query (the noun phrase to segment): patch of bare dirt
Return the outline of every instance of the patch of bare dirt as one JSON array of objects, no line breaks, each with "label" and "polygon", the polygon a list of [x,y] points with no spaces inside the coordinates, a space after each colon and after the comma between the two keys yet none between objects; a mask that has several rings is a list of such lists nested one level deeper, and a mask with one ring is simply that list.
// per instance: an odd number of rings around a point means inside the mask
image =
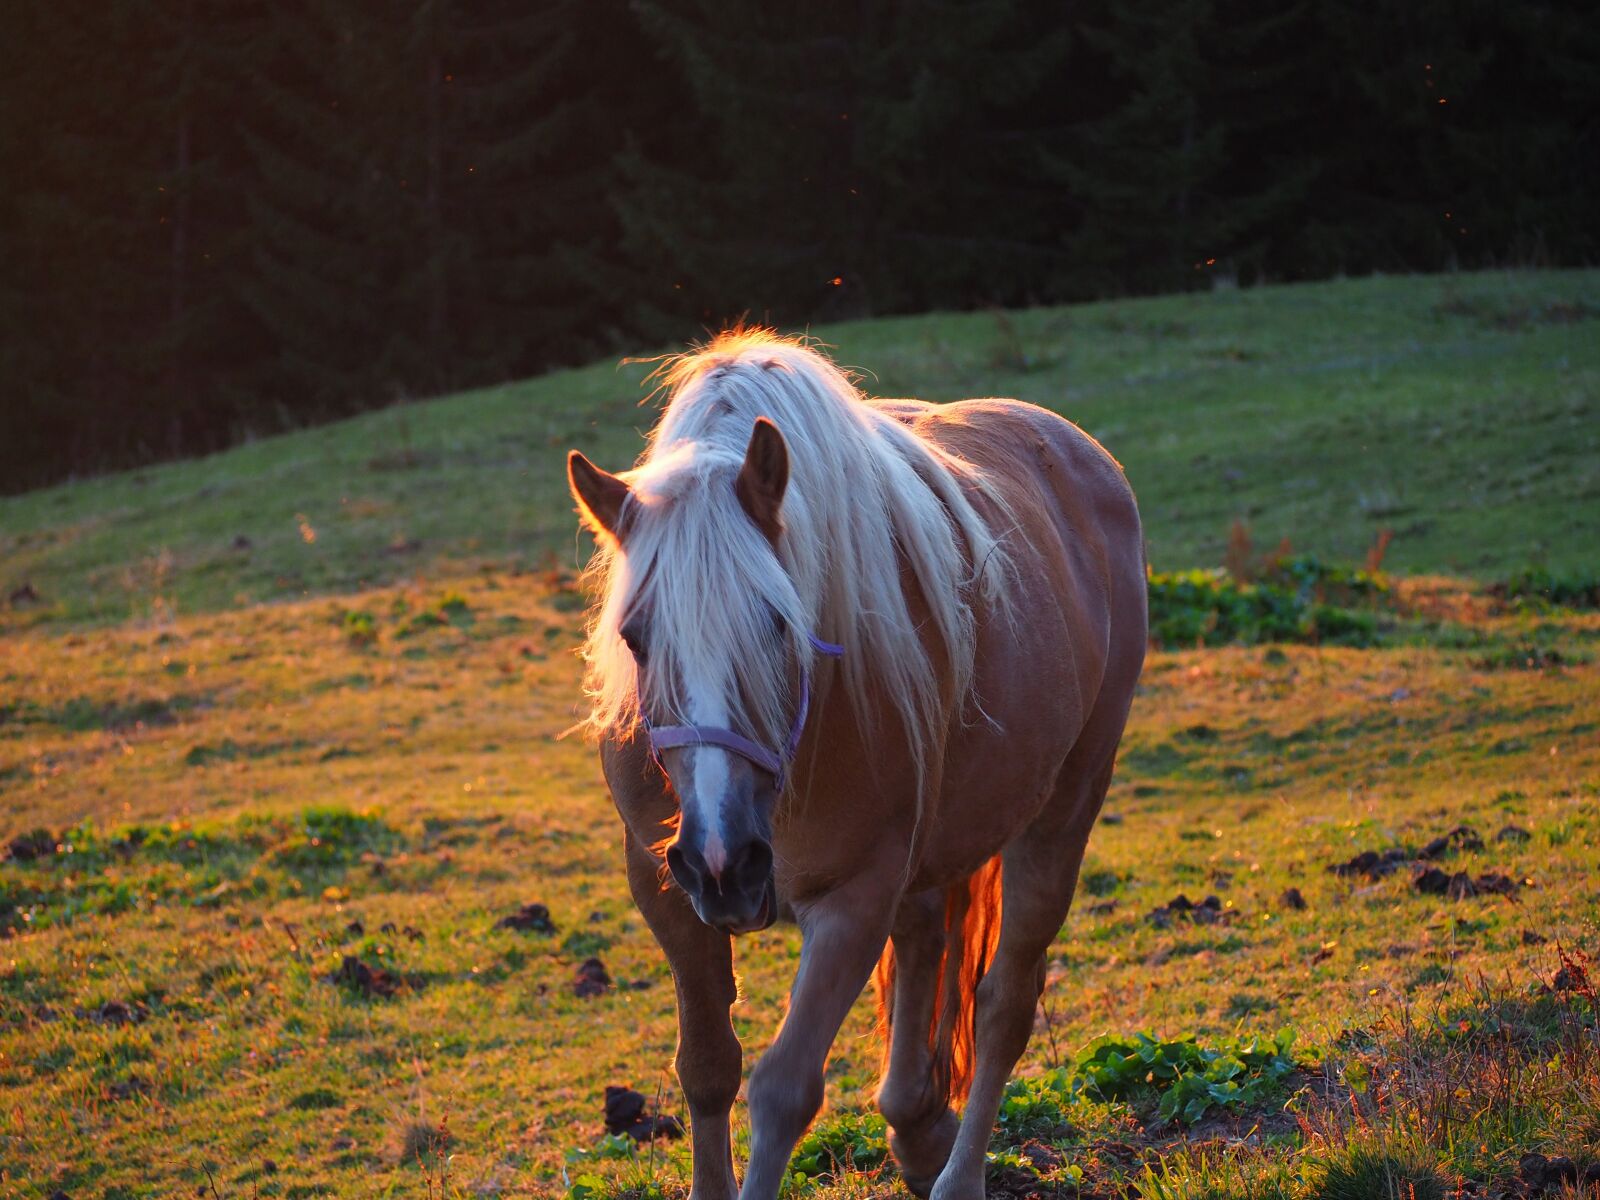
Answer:
[{"label": "patch of bare dirt", "polygon": [[534,932],[545,934],[553,934],[557,932],[557,928],[546,905],[534,902],[526,904],[516,912],[502,918],[496,923],[495,928]]},{"label": "patch of bare dirt", "polygon": [[673,1139],[682,1137],[684,1129],[680,1121],[671,1114],[648,1113],[646,1096],[632,1089],[618,1086],[607,1086],[605,1090],[604,1123],[608,1133],[628,1136],[642,1143],[656,1139]]},{"label": "patch of bare dirt", "polygon": [[1198,903],[1190,901],[1186,895],[1180,894],[1166,904],[1151,911],[1146,917],[1146,921],[1157,928],[1168,928],[1180,920],[1199,925],[1231,924],[1240,917],[1237,911],[1226,909],[1217,895],[1208,895]]},{"label": "patch of bare dirt", "polygon": [[580,964],[576,970],[573,983],[573,993],[580,998],[588,998],[602,995],[612,987],[613,980],[603,963],[598,957],[590,957]]}]

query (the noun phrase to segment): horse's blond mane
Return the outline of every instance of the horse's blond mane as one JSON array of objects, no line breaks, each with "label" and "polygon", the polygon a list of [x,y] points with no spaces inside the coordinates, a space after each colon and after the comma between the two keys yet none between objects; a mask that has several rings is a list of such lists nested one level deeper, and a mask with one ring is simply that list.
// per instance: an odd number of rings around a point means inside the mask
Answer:
[{"label": "horse's blond mane", "polygon": [[[602,539],[588,575],[598,595],[585,648],[590,733],[628,733],[637,722],[641,703],[658,723],[709,719],[683,710],[688,693],[711,698],[732,727],[764,745],[780,747],[787,736],[794,698],[789,663],[814,669],[807,632],[843,645],[842,682],[868,742],[887,733],[906,736],[920,777],[973,678],[976,598],[1003,604],[1010,575],[1009,557],[966,496],[965,484],[989,489],[976,467],[941,452],[893,418],[866,404],[846,374],[810,345],[763,329],[737,329],[662,364],[657,373],[670,397],[637,467],[623,475],[634,493],[625,510],[625,550]],[[740,507],[733,485],[755,422],[762,415],[775,422],[788,444],[791,474],[782,509],[784,531],[776,552]],[[635,661],[620,637],[621,623],[637,608],[648,614],[650,666],[641,698]],[[932,628],[921,631],[908,607],[901,571],[916,579]],[[904,730],[875,729],[870,697],[887,697]]]}]

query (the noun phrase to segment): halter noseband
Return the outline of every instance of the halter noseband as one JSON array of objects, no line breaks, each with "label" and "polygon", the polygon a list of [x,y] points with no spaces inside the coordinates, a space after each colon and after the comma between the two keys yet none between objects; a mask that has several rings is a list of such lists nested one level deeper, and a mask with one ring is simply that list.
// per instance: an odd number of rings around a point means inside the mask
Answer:
[{"label": "halter noseband", "polygon": [[[661,756],[664,750],[694,746],[715,746],[739,755],[774,776],[776,792],[783,792],[787,769],[799,747],[808,713],[810,697],[808,672],[801,672],[799,701],[788,739],[779,753],[726,728],[700,725],[653,726],[641,712],[641,720],[646,729],[652,757],[665,774]],[[824,641],[808,632],[807,639],[815,652],[828,657],[842,657],[843,646]]]}]

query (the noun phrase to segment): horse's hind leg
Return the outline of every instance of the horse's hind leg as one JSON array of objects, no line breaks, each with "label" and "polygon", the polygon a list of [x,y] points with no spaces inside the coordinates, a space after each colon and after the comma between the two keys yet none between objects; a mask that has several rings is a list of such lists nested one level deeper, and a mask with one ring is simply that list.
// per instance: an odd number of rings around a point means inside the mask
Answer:
[{"label": "horse's hind leg", "polygon": [[891,1128],[890,1145],[908,1187],[919,1196],[927,1196],[947,1160],[959,1125],[936,1078],[929,1034],[936,1007],[940,963],[946,945],[945,896],[938,889],[907,895],[900,903],[892,936],[895,968],[892,993],[888,999],[891,1026],[888,1065],[877,1097],[879,1108]]},{"label": "horse's hind leg", "polygon": [[1086,770],[1070,756],[1053,797],[1039,818],[1003,851],[1001,932],[995,955],[976,990],[976,1062],[972,1085],[956,1144],[932,1192],[933,1200],[983,1200],[985,1155],[1007,1081],[1029,1038],[1045,980],[1046,954],[1068,912],[1088,836],[1110,781],[1115,742],[1103,763],[1091,763]]}]

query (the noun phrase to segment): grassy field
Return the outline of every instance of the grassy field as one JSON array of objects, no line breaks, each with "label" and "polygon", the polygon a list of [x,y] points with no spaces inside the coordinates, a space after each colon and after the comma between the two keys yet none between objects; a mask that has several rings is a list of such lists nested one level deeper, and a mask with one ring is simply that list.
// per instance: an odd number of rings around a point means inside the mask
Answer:
[{"label": "grassy field", "polygon": [[[581,601],[560,453],[574,443],[614,467],[636,452],[640,367],[601,367],[387,412],[190,462],[0,500],[0,583],[31,590],[0,615],[0,786],[9,856],[0,869],[0,1197],[679,1197],[687,1192],[682,1142],[632,1150],[602,1129],[603,1089],[626,1084],[677,1116],[671,986],[663,963],[625,893],[617,831],[590,750],[561,734],[573,720]],[[891,320],[818,331],[883,394],[1016,393],[1060,408],[1106,439],[1139,490],[1159,568],[1220,563],[1233,519],[1247,519],[1256,543],[1359,559],[1380,528],[1394,529],[1377,646],[1235,645],[1153,653],[1076,906],[1051,955],[1051,989],[996,1144],[991,1192],[1064,1196],[1363,1198],[1582,1194],[1523,1155],[1571,1156],[1575,1175],[1600,1159],[1600,1054],[1584,954],[1600,952],[1600,614],[1503,599],[1485,585],[1530,562],[1591,576],[1600,564],[1600,272],[1356,281],[1015,313]],[[842,1033],[829,1069],[829,1103],[790,1190],[827,1199],[899,1193],[869,1111],[877,1063],[865,1001]],[[741,942],[738,1029],[753,1053],[775,1028],[799,945],[782,925]],[[600,957],[613,985],[596,997],[575,994],[575,971]],[[533,901],[549,907],[553,933],[496,925]],[[1142,1030],[1164,1043],[1151,1071],[1127,1041]],[[1168,1088],[1160,1062],[1201,1063]]]}]

